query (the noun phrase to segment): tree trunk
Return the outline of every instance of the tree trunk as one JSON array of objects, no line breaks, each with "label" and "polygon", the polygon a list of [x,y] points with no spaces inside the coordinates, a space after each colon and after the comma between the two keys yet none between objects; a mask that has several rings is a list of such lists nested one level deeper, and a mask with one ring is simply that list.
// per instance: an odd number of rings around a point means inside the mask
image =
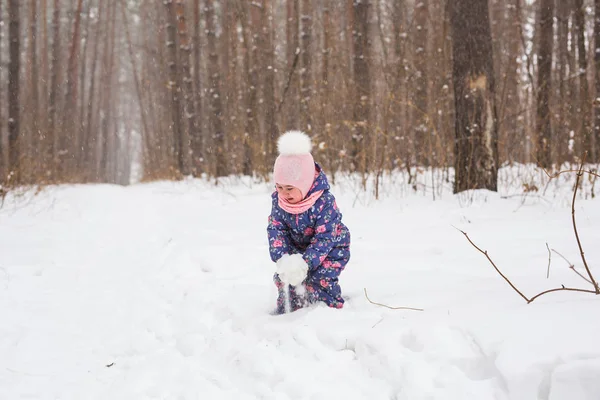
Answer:
[{"label": "tree trunk", "polygon": [[368,165],[367,154],[369,149],[370,109],[370,72],[369,65],[370,61],[369,52],[370,45],[368,27],[369,26],[368,15],[369,4],[368,0],[355,0],[353,4],[353,9],[354,13],[353,18],[354,28],[353,26],[354,79],[353,83],[355,88],[355,93],[353,115],[354,125],[353,140],[353,149],[352,156],[355,169],[365,174],[368,169]]},{"label": "tree trunk", "polygon": [[181,103],[181,78],[179,74],[178,49],[176,18],[174,6],[174,0],[170,0],[163,2],[166,8],[167,18],[167,24],[166,28],[167,34],[167,42],[169,78],[168,87],[170,91],[171,107],[172,134],[174,143],[174,147],[172,151],[177,167],[180,173],[184,173],[183,151],[184,129],[182,122]]},{"label": "tree trunk", "polygon": [[559,115],[557,127],[555,127],[556,145],[557,159],[559,164],[571,159],[569,154],[571,125],[571,117],[573,105],[570,100],[572,96],[572,85],[568,82],[568,77],[570,69],[569,40],[569,21],[572,9],[571,4],[571,0],[556,0],[557,18],[557,43],[558,91],[558,107]]},{"label": "tree trunk", "polygon": [[537,117],[536,121],[537,143],[537,160],[539,165],[545,168],[549,168],[552,164],[551,155],[551,141],[552,137],[551,126],[551,119],[549,103],[552,83],[553,36],[554,0],[541,0],[540,4],[541,10],[540,30],[539,35],[537,101]]},{"label": "tree trunk", "polygon": [[215,0],[206,0],[205,14],[206,20],[207,47],[208,53],[209,89],[209,99],[211,111],[210,115],[210,119],[213,137],[215,160],[215,175],[219,178],[228,174],[227,165],[225,157],[225,140],[223,126],[223,108],[221,96],[221,74],[219,62],[219,56],[217,52],[217,43],[218,39],[216,34],[215,19],[215,12],[214,8]]},{"label": "tree trunk", "polygon": [[[0,124],[0,197],[1,196],[6,193],[1,187],[5,183],[7,182],[8,174],[7,175],[8,167],[8,160],[7,155],[5,155],[4,137],[4,133],[3,124]],[[0,1],[0,26],[4,25],[3,11],[2,6],[2,1]],[[2,96],[0,90],[0,120],[4,119],[3,118],[3,112],[2,112],[4,104],[2,101]],[[3,44],[3,36],[1,28],[0,30],[0,49],[2,48]],[[2,65],[2,52],[0,51],[0,65]]]},{"label": "tree trunk", "polygon": [[415,48],[414,49],[414,63],[415,67],[414,76],[414,111],[415,115],[414,126],[414,149],[415,161],[417,165],[430,165],[431,145],[430,140],[431,132],[428,108],[428,55],[427,48],[429,15],[428,0],[417,0],[415,4],[414,17],[415,28],[414,37]]},{"label": "tree trunk", "polygon": [[311,77],[312,71],[312,64],[310,46],[312,39],[312,8],[310,4],[310,0],[302,0],[302,5],[300,21],[301,25],[300,39],[301,51],[300,87],[300,114],[301,120],[300,125],[300,129],[309,132],[312,130],[312,121],[310,113],[310,105],[312,97],[312,81]]},{"label": "tree trunk", "polygon": [[86,182],[88,178],[88,172],[84,167],[84,162],[86,155],[84,147],[86,128],[86,102],[89,96],[87,92],[88,82],[94,77],[88,77],[88,65],[87,61],[89,53],[89,46],[92,35],[91,33],[92,27],[92,20],[97,10],[91,7],[88,2],[85,23],[82,30],[82,40],[85,42],[83,46],[78,79],[79,83],[79,104],[77,107],[77,113],[78,125],[76,128],[77,145],[75,149],[75,165],[81,176]]},{"label": "tree trunk", "polygon": [[185,14],[185,7],[182,0],[176,0],[175,7],[175,11],[177,19],[177,26],[179,41],[179,58],[181,66],[181,82],[182,84],[180,89],[183,94],[183,104],[181,109],[183,126],[181,132],[182,135],[180,140],[181,146],[179,165],[184,175],[188,175],[191,171],[190,162],[190,153],[191,147],[190,138],[196,135],[196,115],[194,107],[193,89],[193,85],[190,66],[191,52],[191,46]]},{"label": "tree trunk", "polygon": [[487,0],[450,0],[450,6],[453,46],[453,77],[455,108],[455,176],[454,189],[455,193],[471,189],[485,189],[497,191],[497,120],[496,116],[494,70],[488,5]]},{"label": "tree trunk", "polygon": [[275,79],[276,81],[273,37],[274,35],[272,19],[272,0],[262,0],[262,12],[261,16],[262,22],[262,34],[264,38],[262,42],[261,57],[263,66],[262,69],[264,76],[263,94],[265,115],[264,115],[266,127],[265,132],[265,146],[267,170],[270,170],[269,166],[273,164],[275,160],[275,153],[277,133],[277,127],[275,111]]},{"label": "tree trunk", "polygon": [[58,96],[59,92],[61,75],[60,56],[61,45],[60,34],[60,7],[59,0],[54,0],[53,7],[53,17],[52,22],[53,40],[51,56],[51,66],[50,89],[48,100],[48,134],[50,137],[49,151],[50,153],[48,159],[51,160],[51,171],[55,175],[58,156],[58,141],[60,129],[56,125],[58,117]]},{"label": "tree trunk", "polygon": [[87,179],[93,179],[94,177],[91,171],[95,171],[95,154],[92,150],[92,140],[95,145],[97,142],[97,126],[94,119],[94,111],[96,107],[97,90],[96,90],[98,57],[99,53],[98,49],[101,39],[102,30],[99,28],[104,25],[103,16],[103,10],[106,3],[102,2],[99,4],[97,20],[95,28],[94,43],[92,54],[93,54],[91,64],[89,95],[87,101],[86,121],[86,127],[82,142],[81,165],[85,166],[88,174]]},{"label": "tree trunk", "polygon": [[[254,32],[256,28],[254,19],[249,19],[249,14],[246,1],[240,0],[238,3],[238,16],[241,26],[241,31],[243,39],[243,72],[245,80],[244,102],[246,115],[243,139],[243,152],[242,171],[244,175],[252,176],[254,169],[254,160],[251,142],[251,138],[256,138],[259,133],[258,121],[256,116],[257,106],[257,88],[258,84],[256,63],[257,55],[257,47],[254,43]],[[247,22],[250,21],[250,26]]]},{"label": "tree trunk", "polygon": [[596,163],[600,163],[600,0],[594,0],[595,13],[594,16],[594,43],[595,49],[594,53],[595,73],[595,98],[593,103],[594,105],[594,134],[592,158],[590,161]]},{"label": "tree trunk", "polygon": [[202,120],[203,115],[202,98],[202,77],[201,68],[202,48],[200,18],[200,0],[194,0],[194,33],[193,44],[194,64],[193,68],[194,74],[194,92],[193,97],[195,104],[195,108],[196,116],[195,120],[196,126],[191,138],[191,142],[193,158],[192,167],[197,174],[204,170],[204,152],[203,137],[202,133],[203,129]]},{"label": "tree trunk", "polygon": [[100,158],[98,178],[104,182],[114,182],[115,178],[114,173],[116,133],[113,128],[113,119],[114,102],[113,95],[115,43],[116,30],[115,25],[115,16],[116,7],[114,3],[107,2],[107,31],[104,48],[103,61],[101,102],[99,110],[100,114],[99,122],[100,138]]},{"label": "tree trunk", "polygon": [[68,61],[65,98],[65,107],[62,118],[62,124],[63,130],[61,133],[61,152],[59,156],[59,172],[61,176],[72,175],[76,172],[74,163],[78,150],[76,134],[79,121],[76,121],[77,110],[78,66],[80,43],[80,29],[83,0],[78,0],[75,14],[75,18],[72,38]]},{"label": "tree trunk", "polygon": [[[42,171],[43,162],[40,156],[40,144],[42,140],[39,128],[39,70],[37,36],[38,17],[37,0],[32,0],[30,4],[30,14],[29,47],[30,53],[29,58],[31,65],[31,90],[30,99],[31,109],[30,113],[31,117],[31,131],[30,136],[32,140],[32,148],[28,149],[34,169]],[[31,178],[36,179],[35,175]]]},{"label": "tree trunk", "polygon": [[591,123],[591,114],[588,82],[587,77],[587,54],[585,40],[585,13],[583,0],[575,0],[574,21],[574,33],[577,37],[579,86],[579,109],[578,118],[581,122],[579,132],[575,132],[581,137],[578,157],[582,157],[585,151],[591,156],[592,148],[591,140],[592,134],[590,123]]},{"label": "tree trunk", "polygon": [[409,92],[407,81],[406,66],[407,66],[406,57],[407,29],[408,29],[407,16],[407,11],[405,2],[393,1],[393,20],[392,25],[394,41],[394,54],[396,65],[394,69],[394,89],[391,94],[393,103],[392,112],[392,118],[390,125],[394,135],[396,145],[395,148],[396,155],[395,159],[396,163],[409,165],[412,150],[408,144],[408,110],[406,98]]},{"label": "tree trunk", "polygon": [[20,161],[21,161],[19,144],[20,134],[20,97],[19,93],[20,89],[20,15],[19,4],[20,0],[10,0],[8,4],[9,26],[9,56],[10,54],[8,69],[8,97],[9,101],[8,108],[8,150],[9,154],[8,159],[9,163],[8,170],[11,175],[8,182],[15,183],[20,183]]},{"label": "tree trunk", "polygon": [[299,47],[299,5],[298,0],[287,0],[286,48],[286,62],[287,66],[285,78],[288,86],[287,97],[288,98],[286,110],[286,130],[299,129],[299,113],[298,80],[293,78],[297,75],[295,68],[297,62]]},{"label": "tree trunk", "polygon": [[519,122],[519,116],[522,115],[525,106],[521,104],[519,91],[520,73],[523,69],[518,60],[522,59],[522,52],[521,39],[519,33],[519,19],[521,17],[515,4],[515,0],[511,0],[510,4],[506,5],[506,26],[508,31],[502,34],[506,37],[507,43],[507,56],[504,83],[502,101],[499,118],[503,133],[499,132],[500,141],[504,140],[504,154],[500,159],[510,161],[519,160],[518,152],[521,148],[520,143],[522,143],[524,129],[523,124]]}]

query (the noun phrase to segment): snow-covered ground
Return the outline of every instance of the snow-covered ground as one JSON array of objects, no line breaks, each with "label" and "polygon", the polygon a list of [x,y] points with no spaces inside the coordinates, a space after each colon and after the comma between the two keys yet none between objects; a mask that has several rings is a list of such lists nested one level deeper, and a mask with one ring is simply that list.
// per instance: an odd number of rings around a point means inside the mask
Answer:
[{"label": "snow-covered ground", "polygon": [[[225,180],[218,186],[202,180],[140,184],[127,187],[100,185],[51,187],[40,193],[7,197],[0,211],[0,399],[426,399],[596,400],[600,398],[600,297],[587,293],[561,292],[545,295],[529,305],[503,281],[483,255],[475,250],[455,227],[464,230],[527,296],[562,285],[591,289],[590,285],[569,269],[569,264],[554,252],[547,280],[548,248],[556,250],[585,274],[571,223],[572,177],[562,176],[544,190],[544,177],[535,171],[526,179],[522,171],[504,170],[500,193],[480,191],[454,196],[439,174],[422,180],[415,193],[401,175],[386,180],[380,201],[357,189],[358,182],[339,176],[334,192],[352,234],[352,259],[340,280],[348,303],[342,311],[320,306],[277,317],[269,315],[276,297],[266,239],[266,224],[270,206],[270,185],[238,179]],[[575,205],[579,232],[591,270],[600,278],[600,199],[592,199],[588,181]],[[393,310],[369,303],[364,294],[365,287],[372,301],[393,306],[418,307],[425,311]],[[523,183],[536,183],[540,190],[523,196]]]}]

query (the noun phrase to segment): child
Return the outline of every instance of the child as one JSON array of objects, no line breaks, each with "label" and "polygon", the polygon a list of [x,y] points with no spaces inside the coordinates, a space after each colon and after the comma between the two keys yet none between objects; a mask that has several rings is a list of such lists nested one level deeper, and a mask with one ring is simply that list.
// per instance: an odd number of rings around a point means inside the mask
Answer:
[{"label": "child", "polygon": [[275,314],[286,313],[286,304],[289,299],[289,310],[294,311],[311,303],[321,301],[334,308],[342,308],[344,303],[338,282],[338,278],[350,258],[350,234],[348,229],[341,221],[342,215],[330,190],[326,175],[314,160],[310,152],[312,147],[310,139],[305,133],[298,131],[288,131],[278,139],[279,155],[275,162],[273,174],[277,189],[272,195],[272,210],[268,220],[268,234],[271,259],[276,263],[277,271],[273,278],[279,292]]}]

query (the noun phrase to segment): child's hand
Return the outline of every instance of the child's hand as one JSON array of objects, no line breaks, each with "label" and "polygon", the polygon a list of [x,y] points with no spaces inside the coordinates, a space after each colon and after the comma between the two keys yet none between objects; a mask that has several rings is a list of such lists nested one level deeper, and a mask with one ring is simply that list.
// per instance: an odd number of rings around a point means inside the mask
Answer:
[{"label": "child's hand", "polygon": [[294,255],[284,254],[277,262],[277,272],[282,282],[292,286],[296,286],[302,283],[305,279],[307,275],[308,267],[301,254],[292,254]]}]

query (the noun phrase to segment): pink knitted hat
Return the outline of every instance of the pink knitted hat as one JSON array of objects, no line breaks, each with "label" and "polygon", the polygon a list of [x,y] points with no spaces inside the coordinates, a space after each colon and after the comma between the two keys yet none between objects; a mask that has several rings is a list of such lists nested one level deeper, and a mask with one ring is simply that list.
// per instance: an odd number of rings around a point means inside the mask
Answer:
[{"label": "pink knitted hat", "polygon": [[276,184],[285,185],[291,185],[297,188],[301,191],[303,198],[306,196],[314,181],[315,173],[315,167],[314,160],[310,152],[312,148],[311,140],[306,134],[300,131],[288,131],[278,138],[278,150],[280,155],[277,158],[274,165],[273,177]]}]

